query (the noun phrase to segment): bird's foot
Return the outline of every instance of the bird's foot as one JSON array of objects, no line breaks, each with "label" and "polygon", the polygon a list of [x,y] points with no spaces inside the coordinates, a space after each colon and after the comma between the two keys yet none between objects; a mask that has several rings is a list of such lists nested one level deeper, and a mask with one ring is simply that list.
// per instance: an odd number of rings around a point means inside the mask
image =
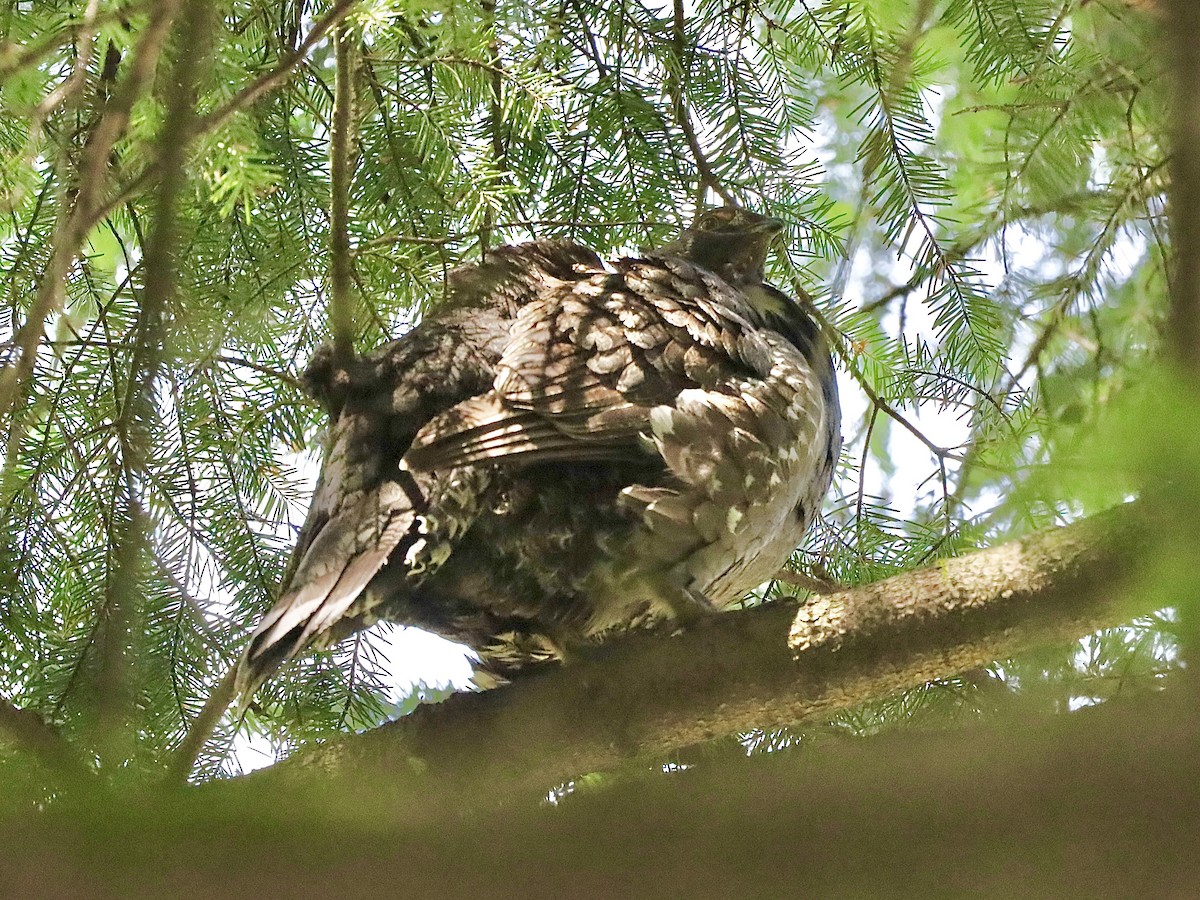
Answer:
[{"label": "bird's foot", "polygon": [[715,604],[704,594],[691,588],[684,588],[670,603],[671,608],[678,631],[683,631],[709,620],[720,612],[720,608]]},{"label": "bird's foot", "polygon": [[810,568],[808,573],[797,572],[786,568],[782,569],[773,576],[775,581],[820,595],[832,594],[848,589],[849,586],[833,579],[823,566],[816,564]]}]

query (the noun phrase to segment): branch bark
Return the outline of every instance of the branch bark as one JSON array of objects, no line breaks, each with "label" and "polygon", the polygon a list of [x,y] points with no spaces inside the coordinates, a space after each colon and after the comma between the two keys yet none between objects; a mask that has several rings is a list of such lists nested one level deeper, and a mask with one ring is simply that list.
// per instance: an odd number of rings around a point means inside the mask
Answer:
[{"label": "branch bark", "polygon": [[[1004,658],[1029,647],[1073,639],[1156,608],[1154,596],[1127,597],[1124,591],[1143,545],[1144,513],[1125,508],[860,588],[829,595],[802,608],[780,602],[724,615],[681,635],[641,634],[598,648],[587,661],[535,673],[507,687],[483,694],[459,695],[376,730],[304,752],[250,779],[308,778],[315,770],[346,774],[375,791],[383,784],[417,802],[433,785],[469,796],[538,790],[589,772],[611,770],[631,760],[661,760],[674,750],[745,730],[791,725]],[[409,770],[425,773],[423,778],[396,778]],[[784,639],[790,624],[792,650]],[[364,773],[389,773],[385,780]]]},{"label": "branch bark", "polygon": [[611,781],[555,807],[512,803],[476,816],[428,799],[418,810],[393,805],[378,793],[364,801],[308,783],[286,792],[271,784],[256,793],[250,779],[217,784],[182,795],[110,794],[33,811],[0,809],[0,882],[10,896],[238,896],[303,898],[405,896],[426,898],[635,897],[1193,897],[1200,875],[1200,800],[1196,704],[1169,691],[1031,723],[1004,721],[988,727],[835,741],[800,752],[710,759],[682,775]]},{"label": "branch bark", "polygon": [[351,251],[349,237],[350,187],[354,169],[352,145],[352,134],[355,115],[356,52],[354,31],[344,22],[335,33],[335,100],[331,128],[330,152],[331,190],[331,298],[329,316],[336,356],[340,364],[346,365],[354,358],[354,342],[356,334]]},{"label": "branch bark", "polygon": [[1200,378],[1200,202],[1200,115],[1195,101],[1195,89],[1200,83],[1200,56],[1195,51],[1193,39],[1200,24],[1200,6],[1190,0],[1172,0],[1167,5],[1169,26],[1166,30],[1173,64],[1175,85],[1173,110],[1174,140],[1171,168],[1172,179],[1170,216],[1175,268],[1169,335],[1178,361],[1191,378]]}]

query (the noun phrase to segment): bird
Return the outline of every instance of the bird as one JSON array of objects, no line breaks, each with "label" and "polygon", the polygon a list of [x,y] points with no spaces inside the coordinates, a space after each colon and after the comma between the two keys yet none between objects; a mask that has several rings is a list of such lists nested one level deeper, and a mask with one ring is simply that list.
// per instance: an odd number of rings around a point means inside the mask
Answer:
[{"label": "bird", "polygon": [[674,240],[639,255],[603,262],[595,251],[569,240],[542,240],[496,248],[481,262],[451,271],[440,306],[405,335],[363,356],[343,360],[328,346],[316,350],[303,380],[330,415],[324,465],[276,603],[257,624],[238,665],[235,690],[246,698],[284,662],[309,650],[327,648],[380,620],[415,625],[471,647],[494,678],[505,681],[532,664],[562,658],[625,631],[666,622],[686,625],[728,607],[771,578],[800,543],[828,491],[841,447],[839,400],[828,340],[807,310],[808,298],[794,299],[764,281],[764,261],[784,222],[731,204],[703,211]]}]

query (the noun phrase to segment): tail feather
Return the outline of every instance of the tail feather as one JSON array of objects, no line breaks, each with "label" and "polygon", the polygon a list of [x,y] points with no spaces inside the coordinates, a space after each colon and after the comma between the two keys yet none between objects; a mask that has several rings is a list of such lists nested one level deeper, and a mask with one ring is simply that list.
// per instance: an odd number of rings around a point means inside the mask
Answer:
[{"label": "tail feather", "polygon": [[243,696],[248,696],[286,660],[295,656],[351,612],[360,614],[366,610],[352,610],[368,583],[383,566],[406,534],[413,530],[420,494],[415,498],[398,483],[387,481],[327,521],[308,547],[282,595],[258,625],[239,664],[236,689]]}]

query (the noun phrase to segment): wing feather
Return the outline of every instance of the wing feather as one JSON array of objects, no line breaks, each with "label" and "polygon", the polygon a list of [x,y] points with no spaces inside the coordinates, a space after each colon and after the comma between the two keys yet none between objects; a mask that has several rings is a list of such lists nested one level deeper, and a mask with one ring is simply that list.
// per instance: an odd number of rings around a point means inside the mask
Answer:
[{"label": "wing feather", "polygon": [[430,422],[417,436],[404,460],[416,471],[488,461],[494,464],[522,464],[536,460],[585,461],[643,457],[653,408],[674,402],[683,390],[715,385],[748,368],[740,356],[739,336],[747,326],[728,287],[687,263],[626,259],[616,272],[594,272],[573,281],[550,286],[518,311],[497,366],[492,392],[463,402]]}]

